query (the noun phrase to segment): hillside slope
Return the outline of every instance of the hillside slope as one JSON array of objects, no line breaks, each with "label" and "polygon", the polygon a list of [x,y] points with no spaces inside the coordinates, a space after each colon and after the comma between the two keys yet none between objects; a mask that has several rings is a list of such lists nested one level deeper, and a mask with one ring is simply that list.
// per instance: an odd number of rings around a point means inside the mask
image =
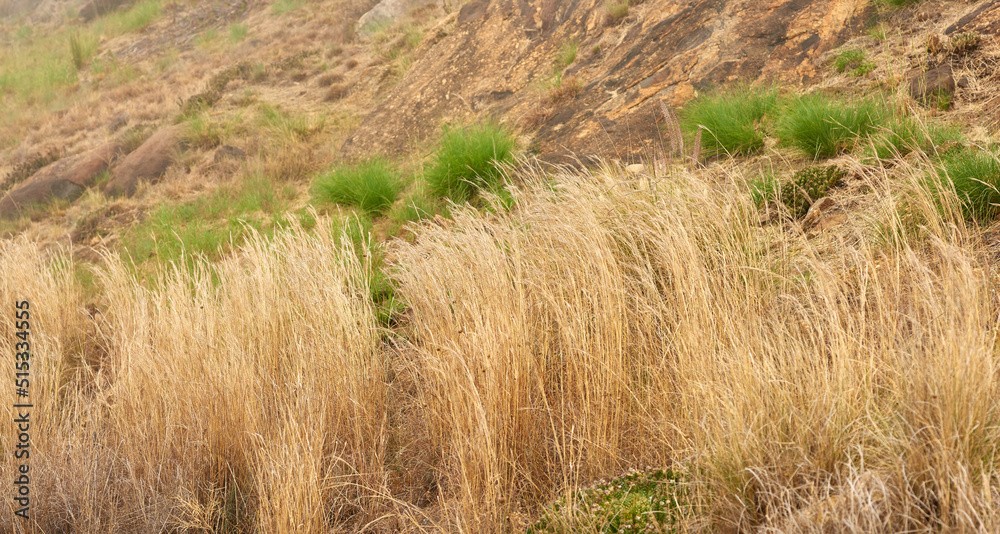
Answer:
[{"label": "hillside slope", "polygon": [[703,532],[988,533],[1000,531],[1000,347],[998,343],[1000,230],[1000,1],[726,0],[274,0],[0,1],[0,217],[0,350],[27,380],[6,389],[31,403],[30,430],[14,425],[25,408],[0,402],[0,475],[31,499],[0,499],[0,532],[461,532],[508,533]]}]

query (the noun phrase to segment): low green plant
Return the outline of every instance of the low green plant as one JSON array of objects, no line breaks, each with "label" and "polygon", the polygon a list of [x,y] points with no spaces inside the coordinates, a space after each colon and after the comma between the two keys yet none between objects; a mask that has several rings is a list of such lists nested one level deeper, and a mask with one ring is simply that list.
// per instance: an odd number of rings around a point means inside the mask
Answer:
[{"label": "low green plant", "polygon": [[1000,160],[996,146],[988,150],[976,148],[965,149],[945,157],[942,162],[938,173],[930,182],[931,190],[940,195],[944,191],[953,190],[959,200],[963,214],[967,219],[985,223],[995,218],[1000,211]]},{"label": "low green plant", "polygon": [[880,41],[884,41],[887,37],[887,32],[884,24],[879,23],[868,26],[866,29],[867,34],[874,39]]},{"label": "low green plant", "polygon": [[503,176],[497,164],[513,162],[516,143],[515,135],[507,128],[494,121],[488,121],[462,127],[452,127],[446,128],[435,153],[431,164],[424,174],[429,192],[437,196],[446,196],[457,202],[469,200],[481,189],[492,189],[503,181]]},{"label": "low green plant", "polygon": [[262,102],[259,107],[261,124],[274,135],[287,142],[297,142],[306,140],[314,133],[322,129],[324,125],[323,121],[312,121],[305,115],[289,113],[275,106]]},{"label": "low green plant", "polygon": [[781,186],[776,200],[784,205],[794,218],[800,218],[806,215],[813,202],[825,196],[830,188],[843,178],[844,172],[835,166],[813,166],[797,171],[790,180]]},{"label": "low green plant", "polygon": [[576,59],[578,51],[579,43],[575,38],[564,43],[560,49],[555,62],[555,71],[561,71],[572,64]]},{"label": "low green plant", "polygon": [[982,40],[980,35],[975,32],[964,32],[952,38],[949,44],[949,52],[958,56],[963,56],[976,49],[980,46]]},{"label": "low green plant", "polygon": [[162,2],[158,0],[146,0],[135,4],[132,8],[124,12],[117,12],[106,16],[107,21],[110,25],[117,26],[121,29],[123,33],[141,30],[153,23],[160,15],[162,11]]},{"label": "low green plant", "polygon": [[806,95],[795,100],[782,115],[777,128],[780,138],[786,143],[817,159],[831,157],[851,150],[878,128],[885,125],[886,117],[885,105],[871,99],[865,99],[852,102],[843,102],[831,99],[821,95]]},{"label": "low green plant", "polygon": [[676,533],[681,531],[679,522],[686,510],[685,494],[680,485],[680,478],[670,470],[633,471],[624,476],[577,491],[568,496],[559,499],[544,509],[542,517],[527,529],[527,534],[566,534],[578,532],[613,533],[636,532]]},{"label": "low green plant", "polygon": [[158,267],[174,262],[192,269],[196,255],[212,260],[217,259],[230,250],[231,245],[241,243],[251,228],[267,236],[286,224],[283,216],[295,194],[294,187],[278,187],[262,176],[254,174],[247,177],[238,184],[221,187],[213,193],[189,202],[162,205],[150,212],[143,222],[129,230],[123,235],[120,245],[120,252],[123,257],[131,257],[140,271],[151,275]]},{"label": "low green plant", "polygon": [[780,184],[773,174],[761,174],[761,175],[749,181],[748,184],[750,194],[753,201],[759,209],[767,202],[776,200],[780,191]]},{"label": "low green plant", "polygon": [[868,61],[865,50],[856,49],[851,50],[844,50],[840,52],[835,56],[834,61],[835,70],[840,73],[847,73],[856,77],[864,76],[876,68],[875,64]]},{"label": "low green plant", "polygon": [[277,0],[272,6],[272,12],[277,15],[284,14],[296,10],[304,5],[304,0]]},{"label": "low green plant", "polygon": [[229,25],[229,39],[231,43],[235,44],[244,40],[248,34],[249,26],[245,23],[233,23]]},{"label": "low green plant", "polygon": [[313,195],[316,200],[354,206],[358,207],[370,214],[380,214],[392,205],[401,188],[400,178],[394,166],[384,158],[377,157],[356,164],[339,166],[318,177],[313,183]]},{"label": "low green plant", "polygon": [[748,86],[738,86],[729,90],[713,92],[697,98],[682,112],[681,126],[690,133],[701,131],[701,145],[706,155],[711,156],[726,154],[735,155],[744,155],[756,152],[764,146],[765,130],[764,120],[776,107],[779,98],[775,89],[759,89]]},{"label": "low green plant", "polygon": [[421,221],[433,218],[437,214],[446,211],[446,207],[437,199],[429,195],[424,190],[416,190],[407,195],[399,205],[394,207],[388,214],[389,219],[394,223],[394,230],[397,230],[408,223]]}]

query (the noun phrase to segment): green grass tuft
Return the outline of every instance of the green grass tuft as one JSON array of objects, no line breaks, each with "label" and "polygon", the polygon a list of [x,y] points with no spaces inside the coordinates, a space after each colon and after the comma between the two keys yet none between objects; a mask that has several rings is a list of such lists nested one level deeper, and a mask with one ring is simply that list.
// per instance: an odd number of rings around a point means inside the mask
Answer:
[{"label": "green grass tuft", "polygon": [[872,99],[861,100],[851,103],[836,101],[820,95],[806,95],[795,100],[783,115],[778,125],[778,134],[784,142],[799,149],[808,155],[818,159],[832,157],[849,151],[878,128],[886,125],[885,105]]},{"label": "green grass tuft", "polygon": [[931,189],[939,194],[946,190],[953,188],[959,200],[964,215],[967,219],[985,223],[995,218],[1000,210],[1000,162],[996,150],[969,148],[947,156],[943,159],[939,173],[931,182]]},{"label": "green grass tuft", "polygon": [[495,122],[488,121],[483,123],[457,128],[447,128],[435,153],[433,161],[425,176],[429,191],[436,196],[446,196],[457,202],[469,200],[481,189],[493,189],[503,182],[503,176],[497,166],[499,162],[513,162],[516,143],[515,135],[505,127]]},{"label": "green grass tuft", "polygon": [[232,23],[229,27],[229,39],[231,43],[235,44],[244,40],[248,34],[249,28],[248,24],[244,23]]},{"label": "green grass tuft", "polygon": [[576,59],[578,51],[579,43],[575,38],[563,44],[557,56],[555,63],[555,68],[556,72],[561,71],[572,64]]},{"label": "green grass tuft", "polygon": [[701,137],[702,147],[708,156],[727,154],[736,155],[746,155],[760,150],[764,145],[765,131],[763,123],[765,117],[775,109],[778,99],[776,89],[757,89],[746,86],[740,86],[726,91],[714,92],[698,98],[688,105],[682,115],[682,126],[691,133],[703,130]]},{"label": "green grass tuft", "polygon": [[840,52],[835,56],[834,63],[835,70],[840,73],[846,72],[851,75],[857,77],[863,76],[875,69],[876,65],[868,61],[864,50],[855,49],[853,50],[845,50]]},{"label": "green grass tuft", "polygon": [[355,165],[337,167],[331,171],[318,177],[313,186],[315,200],[354,206],[358,207],[370,214],[380,214],[392,205],[401,188],[398,172],[390,162],[382,158],[373,158]]}]

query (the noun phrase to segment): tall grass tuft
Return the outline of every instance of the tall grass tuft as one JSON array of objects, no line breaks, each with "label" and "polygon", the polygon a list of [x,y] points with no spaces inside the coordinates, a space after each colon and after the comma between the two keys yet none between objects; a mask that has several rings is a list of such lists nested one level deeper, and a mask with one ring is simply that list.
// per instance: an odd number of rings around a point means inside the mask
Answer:
[{"label": "tall grass tuft", "polygon": [[469,200],[481,190],[495,188],[503,182],[503,176],[497,164],[513,161],[516,140],[512,132],[506,127],[492,121],[488,121],[461,127],[448,127],[444,132],[430,166],[424,174],[430,192],[436,196],[448,197],[457,202]]},{"label": "tall grass tuft", "polygon": [[776,107],[778,95],[775,89],[760,89],[747,86],[739,86],[729,90],[714,92],[698,98],[688,105],[682,114],[682,125],[688,132],[702,131],[702,144],[705,155],[710,157],[723,154],[740,155],[750,154],[759,150],[764,146],[765,130],[763,121]]},{"label": "tall grass tuft", "polygon": [[985,223],[993,219],[1000,210],[1000,160],[994,150],[966,149],[944,158],[933,185],[936,191],[943,192],[953,189],[958,198],[963,213],[967,219]]},{"label": "tall grass tuft", "polygon": [[380,214],[393,204],[401,188],[400,177],[393,165],[385,158],[376,157],[356,164],[339,166],[316,178],[313,185],[314,198],[323,201],[356,206],[371,214]]},{"label": "tall grass tuft", "polygon": [[880,127],[885,126],[887,114],[884,110],[884,104],[872,99],[868,99],[846,102],[834,100],[821,95],[808,95],[797,98],[782,115],[777,128],[778,133],[782,140],[814,158],[828,158],[851,150]]}]

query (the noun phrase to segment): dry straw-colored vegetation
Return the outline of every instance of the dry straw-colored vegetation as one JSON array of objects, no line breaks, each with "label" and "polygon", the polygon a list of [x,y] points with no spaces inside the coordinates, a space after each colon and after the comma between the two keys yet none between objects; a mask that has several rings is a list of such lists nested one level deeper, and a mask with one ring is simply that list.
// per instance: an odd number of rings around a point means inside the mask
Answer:
[{"label": "dry straw-colored vegetation", "polygon": [[[453,208],[453,222],[422,226],[414,243],[396,242],[388,250],[400,295],[410,306],[398,333],[379,331],[364,283],[364,263],[318,223],[314,235],[292,228],[268,241],[253,239],[210,271],[183,269],[147,290],[112,254],[100,271],[102,313],[91,319],[67,260],[53,260],[25,240],[5,241],[0,249],[0,309],[12,310],[15,299],[32,301],[36,404],[32,463],[38,530],[87,532],[189,530],[258,532],[395,531],[509,532],[523,530],[546,502],[633,467],[666,467],[677,473],[686,496],[678,515],[687,530],[888,532],[993,531],[1000,528],[998,462],[1000,387],[996,356],[997,278],[978,232],[966,226],[956,199],[941,207],[920,184],[931,164],[913,163],[886,169],[853,164],[852,173],[869,182],[865,214],[832,233],[810,238],[794,225],[763,224],[740,176],[679,171],[658,179],[636,179],[610,167],[591,174],[525,172],[511,212]],[[2,321],[0,352],[11,353],[12,325]],[[0,477],[11,480],[12,456],[3,455]],[[0,443],[12,443],[10,424],[1,426]],[[7,500],[0,530],[12,529]]]}]

